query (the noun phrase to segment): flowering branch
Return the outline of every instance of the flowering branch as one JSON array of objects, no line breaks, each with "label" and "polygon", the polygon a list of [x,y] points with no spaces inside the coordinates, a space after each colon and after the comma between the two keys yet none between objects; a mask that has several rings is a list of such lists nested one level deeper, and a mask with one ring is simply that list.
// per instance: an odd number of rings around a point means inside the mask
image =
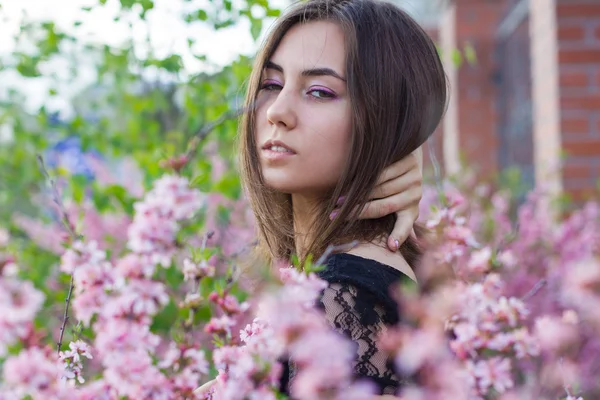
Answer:
[{"label": "flowering branch", "polygon": [[[81,235],[77,234],[73,226],[70,222],[66,209],[60,197],[60,195],[56,186],[56,182],[51,177],[46,167],[42,156],[38,153],[37,158],[39,167],[45,179],[48,183],[52,192],[52,197],[54,202],[57,206],[60,214],[60,220],[70,236],[72,241],[74,242],[81,239]],[[68,294],[65,300],[66,305],[60,330],[60,335],[57,344],[57,351],[60,353],[66,325],[69,319],[69,315],[68,315],[71,297],[74,287],[74,280],[73,273],[71,273],[69,289]]]},{"label": "flowering branch", "polygon": [[65,300],[66,306],[65,304],[65,309],[61,326],[60,331],[59,341],[57,343],[57,350],[60,354],[65,328],[67,323],[69,319],[69,309],[71,298],[72,293],[74,288],[74,277],[72,272],[71,276],[69,289],[67,297]]},{"label": "flowering branch", "polygon": [[163,167],[169,168],[177,172],[181,171],[186,166],[196,153],[199,145],[208,135],[214,129],[228,120],[233,119],[238,117],[254,106],[254,105],[247,107],[241,107],[224,113],[217,119],[205,125],[193,135],[188,144],[186,152],[182,155],[176,156],[170,159],[161,161],[160,166]]},{"label": "flowering branch", "polygon": [[521,300],[525,302],[526,301],[530,298],[534,296],[541,288],[547,284],[547,280],[543,278],[544,279],[539,280],[534,286]]},{"label": "flowering branch", "polygon": [[[192,281],[192,289],[186,297],[186,301],[190,304],[190,308],[187,322],[185,324],[186,329],[191,330],[195,316],[195,312],[197,308],[197,304],[193,304],[201,299],[200,288],[200,281],[205,276],[209,276],[213,274],[212,267],[205,263],[200,266],[189,260],[184,264],[188,267],[186,271],[188,274]],[[204,235],[201,246],[201,250],[203,253],[206,249],[208,240],[214,235],[214,231],[209,231]]]},{"label": "flowering branch", "polygon": [[188,149],[184,155],[184,158],[186,162],[192,158],[202,140],[214,129],[218,126],[222,124],[226,121],[238,117],[248,110],[250,107],[242,107],[223,113],[220,117],[204,126],[193,136],[188,145]]},{"label": "flowering branch", "polygon": [[61,199],[57,188],[56,183],[50,176],[47,170],[42,156],[38,154],[37,159],[39,167],[45,179],[48,183],[52,192],[52,197],[54,202],[57,206],[60,213],[60,218],[63,225],[69,234],[73,241],[79,240],[83,237],[76,233],[72,224],[70,223],[66,209]]}]

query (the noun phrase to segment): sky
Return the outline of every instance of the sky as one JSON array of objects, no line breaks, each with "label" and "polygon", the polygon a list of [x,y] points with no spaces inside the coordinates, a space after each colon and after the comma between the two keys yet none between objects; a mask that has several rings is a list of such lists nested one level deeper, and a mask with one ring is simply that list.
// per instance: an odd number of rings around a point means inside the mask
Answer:
[{"label": "sky", "polygon": [[[95,0],[0,0],[0,57],[5,58],[15,50],[15,41],[12,37],[18,34],[20,25],[24,19],[30,21],[51,20],[62,30],[75,36],[83,42],[105,43],[116,47],[127,38],[132,38],[144,48],[145,37],[149,34],[152,47],[158,56],[176,53],[182,55],[187,73],[194,73],[207,68],[194,58],[188,48],[187,38],[194,38],[196,42],[194,49],[197,53],[206,54],[210,62],[219,65],[225,65],[233,60],[240,54],[252,55],[256,50],[256,45],[250,36],[249,23],[244,19],[234,26],[216,32],[204,24],[185,24],[179,16],[187,9],[195,9],[208,4],[208,0],[194,0],[187,2],[180,0],[155,0],[155,7],[147,15],[147,23],[131,18],[132,24],[130,29],[127,18],[118,22],[112,21],[120,9],[118,0],[108,0],[104,7],[98,7],[91,12],[82,11],[82,7],[98,4]],[[51,99],[47,94],[52,84],[51,80],[44,78],[27,79],[20,77],[15,71],[5,71],[0,76],[0,97],[5,96],[9,87],[17,87],[26,95],[26,103],[28,111],[34,111],[44,104],[49,108],[67,115],[72,112],[68,99],[94,80],[94,69],[89,60],[77,59],[79,79],[74,82],[67,73],[68,59],[62,57],[42,66],[43,75],[57,74],[59,80],[58,89],[60,94]],[[270,0],[274,6],[285,7],[287,0]],[[75,20],[83,23],[78,27],[74,27]],[[265,25],[269,25],[272,21],[267,21]]]}]

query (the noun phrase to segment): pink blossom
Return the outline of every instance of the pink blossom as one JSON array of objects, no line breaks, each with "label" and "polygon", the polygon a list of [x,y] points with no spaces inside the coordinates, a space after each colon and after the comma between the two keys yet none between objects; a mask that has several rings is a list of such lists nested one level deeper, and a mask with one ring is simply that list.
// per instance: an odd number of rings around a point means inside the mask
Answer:
[{"label": "pink blossom", "polygon": [[106,382],[117,390],[119,396],[125,396],[129,398],[152,399],[161,399],[168,400],[174,398],[172,387],[169,381],[156,367],[152,365],[152,360],[148,357],[140,357],[139,352],[127,352],[120,354],[116,353],[112,355],[114,359],[104,371],[104,378]]},{"label": "pink blossom", "polygon": [[204,331],[211,334],[224,334],[229,335],[231,334],[231,330],[236,324],[236,320],[227,315],[224,315],[220,317],[213,317],[209,322],[204,328]]},{"label": "pink blossom", "polygon": [[21,351],[17,356],[7,358],[3,366],[3,380],[5,385],[14,391],[18,398],[29,396],[33,398],[46,398],[65,399],[72,398],[73,394],[71,389],[61,379],[63,372],[55,352],[48,348],[44,349],[35,347]]},{"label": "pink blossom", "polygon": [[99,379],[88,382],[84,385],[77,388],[76,397],[73,399],[82,400],[118,400],[118,396],[115,389],[113,388],[107,383],[103,379]]},{"label": "pink blossom", "polygon": [[294,398],[307,400],[317,398],[322,398],[324,393],[336,392],[347,386],[352,376],[352,369],[353,349],[350,342],[336,333],[329,330],[307,332],[298,338],[289,348],[290,356],[297,368],[297,372],[292,381],[291,392]]},{"label": "pink blossom", "polygon": [[484,247],[483,249],[473,252],[469,261],[468,268],[471,271],[479,273],[485,272],[489,270],[491,266],[491,260],[492,252],[489,247]]},{"label": "pink blossom", "polygon": [[35,288],[31,281],[22,281],[15,279],[2,279],[0,276],[0,302],[3,311],[0,315],[0,324],[9,324],[13,325],[20,324],[32,321],[42,306],[45,298],[44,294]]},{"label": "pink blossom", "polygon": [[95,348],[100,355],[106,365],[111,365],[118,361],[112,356],[120,354],[138,354],[142,356],[146,355],[148,351],[153,351],[159,343],[159,337],[152,333],[148,326],[131,321],[116,319],[111,319],[96,326],[97,335],[95,341]]},{"label": "pink blossom", "polygon": [[487,393],[490,387],[493,387],[498,393],[502,393],[514,386],[512,375],[510,358],[494,357],[493,358],[476,362],[473,368],[473,373],[478,382],[478,386],[482,393]]},{"label": "pink blossom", "polygon": [[69,343],[70,350],[59,352],[59,358],[63,363],[65,370],[63,377],[69,380],[76,380],[81,384],[85,382],[81,373],[83,367],[82,362],[82,357],[85,357],[89,359],[93,358],[90,352],[90,347],[85,342],[79,341]]},{"label": "pink blossom", "polygon": [[597,289],[600,287],[600,261],[596,258],[586,258],[569,264],[568,273],[565,273],[563,290],[561,296],[567,303],[586,312],[592,311],[585,306],[595,304],[600,294],[600,290]]},{"label": "pink blossom", "polygon": [[522,328],[514,330],[511,333],[512,336],[513,348],[518,359],[538,356],[540,353],[540,346],[537,340],[537,338],[532,335],[526,327],[522,327]]},{"label": "pink blossom", "polygon": [[61,270],[68,274],[72,274],[76,269],[85,268],[89,266],[96,266],[106,260],[106,253],[98,248],[98,243],[94,241],[87,242],[77,241],[68,249],[67,249],[61,258]]},{"label": "pink blossom", "polygon": [[69,358],[74,362],[80,362],[84,356],[89,359],[93,359],[90,346],[86,343],[80,340],[69,343],[69,350],[60,353],[58,357],[62,360]]},{"label": "pink blossom", "polygon": [[458,357],[463,359],[468,357],[469,355],[473,356],[476,354],[475,351],[483,346],[485,342],[482,334],[475,325],[468,323],[460,323],[455,326],[453,330],[456,337],[450,344],[451,347]]},{"label": "pink blossom", "polygon": [[535,320],[535,336],[540,346],[545,350],[555,351],[575,343],[578,338],[578,333],[577,324],[569,323],[557,317],[548,315],[540,317]]},{"label": "pink blossom", "polygon": [[215,303],[221,307],[225,313],[230,315],[239,314],[244,312],[249,309],[249,304],[245,302],[241,303],[238,301],[236,297],[230,294],[225,294],[221,296],[216,292],[214,292],[209,295],[209,300]]},{"label": "pink blossom", "polygon": [[155,182],[152,190],[147,193],[143,201],[135,204],[135,217],[128,231],[128,247],[135,253],[147,255],[153,263],[168,267],[176,249],[175,245],[176,233],[179,229],[179,222],[190,217],[204,205],[204,197],[198,190],[190,189],[187,179],[177,176],[166,175]]},{"label": "pink blossom", "polygon": [[473,236],[473,232],[466,226],[455,225],[448,228],[444,232],[448,240],[450,240],[462,245],[471,245],[469,246],[476,245],[475,240]]},{"label": "pink blossom", "polygon": [[93,263],[89,257],[85,262],[75,267],[73,271],[74,292],[73,307],[76,316],[84,325],[88,325],[92,317],[99,312],[109,299],[108,292],[114,288],[117,281],[117,277],[113,268],[107,261],[95,259]]},{"label": "pink blossom", "polygon": [[131,279],[118,293],[111,297],[107,304],[104,305],[103,315],[106,317],[134,317],[140,320],[144,320],[157,314],[159,310],[167,304],[169,300],[165,285],[160,282],[143,279]]},{"label": "pink blossom", "polygon": [[104,306],[108,303],[109,296],[106,291],[102,286],[93,286],[81,291],[80,293],[76,293],[74,298],[71,299],[72,306],[76,319],[81,322],[84,326],[88,326],[92,320],[93,316],[100,312]]},{"label": "pink blossom", "polygon": [[496,315],[498,319],[506,321],[511,327],[515,327],[517,323],[523,320],[528,316],[529,312],[522,301],[518,299],[513,297],[507,298],[503,296],[498,299],[498,302],[493,305],[492,310]]},{"label": "pink blossom", "polygon": [[4,356],[7,351],[7,347],[16,343],[19,339],[23,339],[30,331],[32,322],[36,315],[43,305],[44,301],[44,297],[43,293],[36,289],[30,281],[21,281],[11,277],[6,277],[0,276],[0,307],[3,311],[0,314],[0,357]]},{"label": "pink blossom", "polygon": [[127,278],[147,278],[147,279],[151,278],[155,270],[155,265],[147,258],[134,253],[129,253],[117,261],[115,265],[116,272],[122,277]]},{"label": "pink blossom", "polygon": [[409,374],[414,372],[420,368],[426,363],[435,363],[439,358],[445,354],[441,349],[445,349],[445,339],[441,330],[433,329],[424,329],[412,332],[406,332],[402,343],[410,343],[410,345],[402,346],[397,353],[394,361],[398,371],[402,371]]},{"label": "pink blossom", "polygon": [[517,262],[516,258],[512,251],[508,250],[504,250],[504,251],[499,252],[497,256],[497,260],[505,267],[511,269],[509,268],[513,268],[516,266]]},{"label": "pink blossom", "polygon": [[183,262],[183,266],[184,280],[188,281],[192,281],[197,279],[201,279],[205,277],[210,277],[214,276],[215,272],[215,267],[209,264],[206,260],[202,260],[201,262],[197,263],[187,258]]}]

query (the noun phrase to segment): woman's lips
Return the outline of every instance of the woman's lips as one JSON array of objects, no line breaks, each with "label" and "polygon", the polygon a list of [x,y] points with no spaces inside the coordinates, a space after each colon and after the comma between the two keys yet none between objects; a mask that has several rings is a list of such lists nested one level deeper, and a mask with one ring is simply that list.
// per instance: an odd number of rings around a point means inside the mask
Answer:
[{"label": "woman's lips", "polygon": [[262,149],[262,154],[265,159],[271,161],[277,161],[290,159],[292,157],[296,155],[296,154],[290,151],[276,151],[272,150],[269,148],[264,148],[266,149]]}]

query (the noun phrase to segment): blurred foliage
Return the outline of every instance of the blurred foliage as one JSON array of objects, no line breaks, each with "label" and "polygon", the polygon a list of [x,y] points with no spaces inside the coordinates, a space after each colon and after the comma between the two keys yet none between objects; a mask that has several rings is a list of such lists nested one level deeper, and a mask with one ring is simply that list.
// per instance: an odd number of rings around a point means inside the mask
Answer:
[{"label": "blurred foliage", "polygon": [[[67,120],[60,119],[44,106],[32,113],[26,106],[26,94],[14,88],[0,102],[0,128],[11,137],[0,142],[0,226],[9,228],[14,239],[12,253],[18,255],[22,273],[47,295],[45,308],[51,312],[41,314],[35,323],[51,334],[57,333],[60,320],[55,317],[63,311],[65,291],[48,286],[48,282],[68,288],[69,277],[57,272],[58,255],[42,249],[19,230],[12,217],[18,213],[27,215],[49,223],[57,220],[50,208],[52,199],[47,195],[47,185],[35,159],[37,154],[46,155],[53,146],[68,138],[76,137],[82,152],[93,152],[109,163],[130,156],[138,164],[143,175],[143,185],[147,190],[153,180],[164,172],[159,165],[160,161],[185,152],[190,138],[206,124],[216,119],[225,112],[240,105],[245,82],[250,72],[252,59],[243,55],[222,68],[211,65],[206,54],[197,53],[194,38],[186,40],[189,50],[195,58],[206,65],[208,72],[191,75],[184,68],[182,54],[173,53],[159,56],[148,46],[150,38],[141,43],[128,40],[120,47],[85,42],[80,38],[61,31],[53,21],[24,21],[15,37],[16,50],[0,60],[0,74],[17,74],[25,83],[36,83],[42,78],[51,80],[48,99],[59,96],[58,87],[66,81],[74,81],[81,76],[80,60],[92,61],[95,79],[71,100],[75,114]],[[276,17],[280,11],[270,6],[267,0],[243,0],[233,5],[232,0],[211,1],[205,7],[186,12],[181,18],[180,24],[200,24],[215,30],[227,28],[245,19],[250,21],[250,33],[255,41],[262,30],[264,19],[253,16]],[[121,212],[132,216],[135,197],[120,184],[101,185],[86,175],[55,167],[50,169],[50,175],[60,178],[62,195],[79,203],[90,198],[98,212]],[[229,164],[221,180],[211,181],[211,162],[199,153],[186,169],[185,174],[194,178],[194,185],[205,191],[218,191],[230,197],[239,196],[239,180],[233,166],[232,147],[236,132],[236,121],[232,120],[219,125],[211,134],[210,139],[218,144],[217,149]],[[154,0],[120,0],[120,9],[114,21],[135,18],[139,24],[148,24],[146,17],[154,7]],[[174,304],[170,304],[155,320],[155,329],[168,329],[176,316]],[[175,267],[160,272],[173,291],[181,284],[181,274]],[[94,13],[107,6],[107,0],[96,0],[95,4],[82,8],[83,13]],[[68,66],[59,74],[49,65],[57,59],[68,60]],[[204,218],[200,218],[186,229],[201,232]],[[207,318],[207,310],[199,310],[195,317]],[[85,23],[76,20],[73,26],[78,27]],[[201,144],[197,153],[204,152]]]},{"label": "blurred foliage", "polygon": [[[253,60],[243,56],[213,73],[205,73],[189,76],[183,68],[182,55],[174,53],[159,57],[151,51],[139,51],[140,44],[129,40],[122,47],[84,43],[78,38],[61,31],[53,21],[25,21],[15,39],[17,46],[13,54],[0,60],[0,72],[10,70],[31,81],[43,77],[58,81],[54,73],[44,73],[49,62],[59,56],[70,60],[69,79],[78,78],[78,60],[93,60],[97,79],[74,100],[75,116],[57,124],[50,112],[43,106],[33,115],[25,110],[25,97],[14,89],[0,104],[0,125],[8,126],[13,139],[0,145],[0,225],[9,225],[11,216],[16,211],[34,216],[40,210],[31,202],[44,185],[34,157],[63,138],[78,136],[83,151],[93,150],[108,158],[134,157],[146,175],[145,184],[160,174],[159,160],[184,152],[190,137],[204,125],[238,104]],[[181,24],[203,24],[216,30],[228,27],[243,19],[249,20],[253,37],[258,38],[264,21],[252,15],[276,16],[280,13],[265,0],[246,0],[233,6],[232,0],[224,0],[218,5],[212,0],[207,6],[181,15]],[[146,23],[146,16],[154,7],[153,0],[120,0],[121,9],[115,20],[136,15],[140,23]],[[223,154],[232,154],[231,145],[236,133],[236,121],[228,121],[213,131],[211,138],[219,142]],[[113,187],[105,188],[103,193],[98,193],[99,187],[92,187],[94,197],[102,205],[107,197],[116,197],[122,203],[130,203],[123,199],[123,191]],[[198,156],[189,174],[195,176],[210,174],[210,164]],[[84,12],[93,13],[107,4],[106,0],[97,0],[96,4],[83,8]],[[82,191],[81,185],[89,186],[87,180],[71,179],[75,194]],[[198,60],[206,60],[206,54],[193,53],[195,40],[188,39],[189,49]],[[48,96],[57,96],[57,91],[52,84]],[[230,186],[230,182],[216,184],[221,186]],[[76,21],[75,27],[83,23]]]}]

